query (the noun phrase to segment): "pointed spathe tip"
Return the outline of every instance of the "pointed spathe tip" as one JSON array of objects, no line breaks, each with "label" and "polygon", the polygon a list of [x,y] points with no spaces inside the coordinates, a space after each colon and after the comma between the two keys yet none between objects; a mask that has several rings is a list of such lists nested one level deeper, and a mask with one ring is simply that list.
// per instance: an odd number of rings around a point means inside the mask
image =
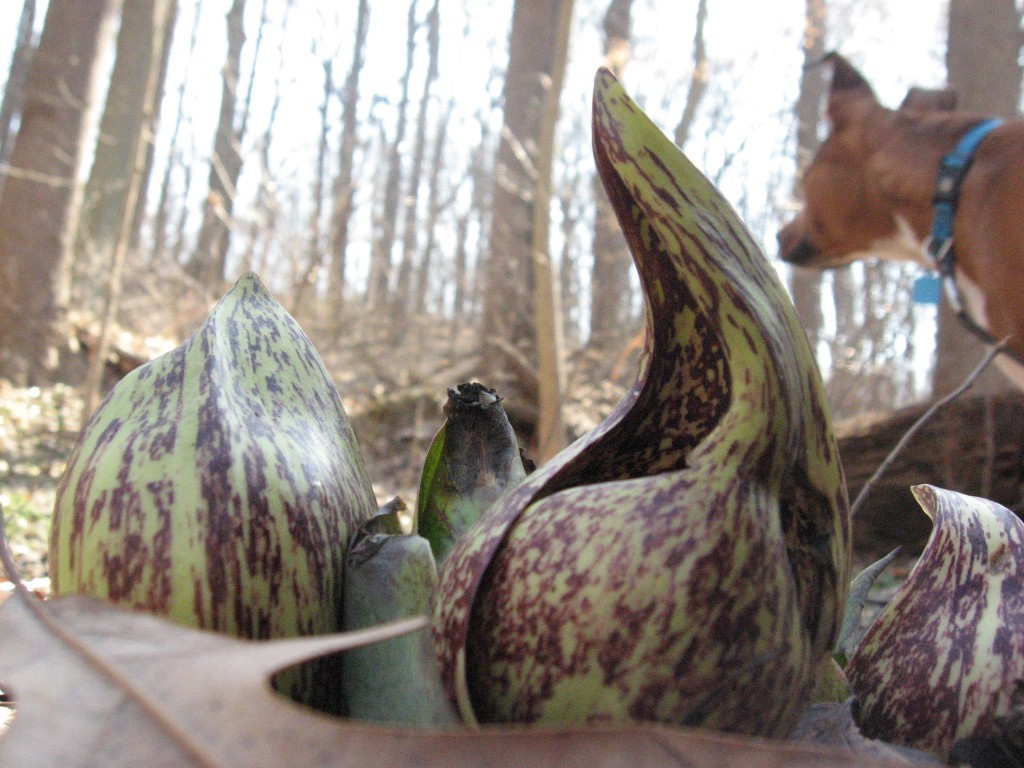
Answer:
[{"label": "pointed spathe tip", "polygon": [[233,289],[241,289],[250,288],[264,292],[266,292],[267,288],[257,273],[251,270],[247,270],[239,276],[234,285]]}]

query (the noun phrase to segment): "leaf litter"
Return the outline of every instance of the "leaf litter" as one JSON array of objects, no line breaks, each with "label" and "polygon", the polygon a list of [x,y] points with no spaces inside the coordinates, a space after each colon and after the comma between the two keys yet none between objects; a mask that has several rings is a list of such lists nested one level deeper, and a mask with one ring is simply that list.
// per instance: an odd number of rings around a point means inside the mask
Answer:
[{"label": "leaf litter", "polygon": [[[270,743],[266,764],[246,759],[246,764],[308,765],[387,764],[411,763],[457,765],[478,764],[482,753],[498,764],[576,765],[631,764],[653,755],[650,765],[676,765],[675,750],[680,744],[691,765],[859,765],[888,763],[890,758],[861,756],[782,743],[753,743],[722,734],[679,731],[652,726],[595,732],[562,730],[437,733],[398,731],[330,718],[295,705],[272,692],[267,675],[254,667],[232,638],[213,637],[234,644],[229,654],[245,661],[204,677],[201,664],[193,668],[192,658],[210,637],[151,617],[132,614],[75,597],[45,602],[39,609],[64,622],[72,638],[81,629],[97,632],[96,647],[118,651],[129,675],[147,659],[164,686],[147,693],[169,708],[181,704],[165,690],[192,689],[199,712],[220,711],[208,721],[247,745]],[[81,661],[42,663],[76,654],[45,630],[17,654],[14,628],[37,620],[25,602],[48,594],[46,547],[55,490],[81,421],[81,400],[71,388],[16,388],[0,379],[0,503],[9,516],[6,527],[17,566],[33,596],[15,588],[0,569],[0,764],[74,766],[93,762],[99,753],[81,754],[81,744],[111,738],[103,765],[136,765],[140,753],[153,765],[233,765],[229,757],[215,755],[197,762],[175,747],[163,763],[155,746],[167,739],[141,714],[143,725],[136,733],[131,725],[140,715],[138,706],[106,715],[121,720],[97,719],[97,702],[60,673],[66,663],[85,668],[95,685],[95,671]],[[617,401],[620,390],[595,392],[581,385],[574,389],[574,432],[586,432],[587,419],[596,423]],[[883,604],[894,587],[880,579],[865,611],[865,625]],[[85,742],[72,738],[53,739],[54,733],[71,734],[68,723],[86,724]],[[373,479],[390,477],[388,470],[377,465],[372,447],[366,457]],[[71,762],[48,752],[63,745],[80,745]],[[179,637],[178,633],[194,633],[177,649],[157,639]],[[202,718],[191,717],[182,727],[206,734]],[[436,414],[422,414],[432,429],[443,420],[439,403]],[[131,701],[131,696],[113,684],[114,702]],[[26,745],[25,759],[8,760],[18,743]],[[391,496],[398,488],[375,486],[378,496]],[[334,636],[293,641],[332,644]],[[15,718],[15,696],[21,693],[21,703]],[[268,735],[265,723],[279,724]],[[372,407],[359,409],[370,418]],[[298,738],[286,734],[292,725]],[[17,721],[9,736],[3,733]]]},{"label": "leaf litter", "polygon": [[[423,628],[426,618],[419,617],[355,632],[272,641],[248,641],[173,624],[155,616],[128,611],[91,598],[68,595],[44,601],[20,582],[6,541],[0,537],[0,557],[16,588],[0,608],[0,678],[11,682],[20,701],[13,723],[0,739],[0,765],[37,766],[136,766],[141,754],[150,766],[380,766],[417,765],[449,768],[479,764],[484,755],[489,765],[553,767],[618,765],[671,766],[865,766],[906,765],[907,761],[888,751],[839,749],[789,742],[772,742],[711,732],[646,725],[609,728],[467,728],[399,729],[330,717],[292,702],[271,690],[270,679],[282,669],[318,657]],[[11,724],[11,708],[3,707],[0,722]]]},{"label": "leaf litter", "polygon": [[152,616],[129,612],[85,597],[62,597],[43,602],[20,590],[0,608],[0,674],[13,680],[24,696],[12,728],[0,742],[0,765],[135,766],[142,754],[150,766],[445,766],[491,765],[572,766],[649,765],[839,766],[900,765],[900,761],[859,756],[853,752],[650,725],[601,729],[550,728],[423,730],[388,728],[324,716],[280,697],[269,688],[268,677],[280,667],[423,625],[418,618],[358,633],[265,642],[244,641],[178,626]]},{"label": "leaf litter", "polygon": [[[81,417],[81,400],[70,388],[16,388],[0,380],[0,496],[15,566],[26,578],[20,590],[0,571],[0,765],[81,765],[85,764],[134,765],[142,753],[151,765],[232,765],[240,753],[246,764],[362,765],[414,763],[456,765],[477,764],[482,751],[509,764],[570,765],[633,764],[635,755],[652,757],[651,765],[676,765],[675,748],[681,744],[692,765],[728,764],[745,765],[866,765],[852,753],[838,763],[834,752],[783,743],[755,743],[722,734],[679,731],[652,726],[598,732],[570,730],[460,732],[451,734],[399,731],[330,718],[287,701],[270,689],[269,674],[241,649],[245,642],[178,627],[156,618],[130,613],[74,596],[38,604],[40,614],[28,608],[29,602],[49,595],[46,547],[56,486],[74,442]],[[243,751],[191,757],[160,729],[127,689],[104,678],[38,619],[51,612],[54,622],[66,622],[65,633],[102,654],[111,653],[123,675],[153,675],[158,683],[143,696],[168,709],[181,706],[189,713],[175,727],[192,733],[191,738],[209,738],[209,730],[224,729]],[[268,654],[281,664],[314,650],[321,641],[334,649],[348,642],[331,636],[280,642],[311,643],[307,649]],[[576,409],[597,414],[615,404],[615,392],[577,402]],[[108,739],[104,752],[82,751],[81,745]],[[250,758],[255,745],[268,752],[265,764]],[[886,601],[875,593],[865,620]],[[230,649],[201,654],[210,642]],[[227,657],[239,663],[225,666],[209,660]],[[379,494],[393,493],[394,488],[376,487]],[[386,471],[371,471],[374,478],[387,476]]]}]

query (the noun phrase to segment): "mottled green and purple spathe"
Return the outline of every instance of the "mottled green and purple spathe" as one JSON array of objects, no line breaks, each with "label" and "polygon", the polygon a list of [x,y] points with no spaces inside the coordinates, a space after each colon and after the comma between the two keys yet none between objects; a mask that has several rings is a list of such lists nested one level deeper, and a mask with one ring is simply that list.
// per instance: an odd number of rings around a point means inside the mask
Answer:
[{"label": "mottled green and purple spathe", "polygon": [[1013,512],[992,501],[922,484],[911,489],[920,505],[933,521],[932,534],[916,565],[852,654],[846,672],[860,703],[861,727],[868,736],[932,751],[946,759],[958,739],[993,736],[998,718],[1010,714],[1015,687],[1024,677],[1024,524]]},{"label": "mottled green and purple spathe", "polygon": [[181,623],[252,638],[271,638],[338,631],[340,626],[342,564],[346,543],[357,524],[371,516],[376,506],[358,447],[336,390],[310,340],[253,273],[243,276],[218,304],[200,329],[178,348],[132,372],[117,385],[84,428],[59,487],[50,545],[50,566],[54,592],[87,594],[166,616]]},{"label": "mottled green and purple spathe", "polygon": [[491,508],[456,546],[441,570],[433,630],[447,691],[464,718],[491,721],[598,723],[651,720],[767,735],[787,734],[808,703],[820,668],[828,658],[841,622],[849,576],[850,531],[846,490],[820,374],[784,288],[736,214],[716,190],[651,123],[606,70],[597,75],[594,99],[594,151],[599,172],[636,262],[648,305],[648,343],[637,382],[607,420],[545,465]]}]

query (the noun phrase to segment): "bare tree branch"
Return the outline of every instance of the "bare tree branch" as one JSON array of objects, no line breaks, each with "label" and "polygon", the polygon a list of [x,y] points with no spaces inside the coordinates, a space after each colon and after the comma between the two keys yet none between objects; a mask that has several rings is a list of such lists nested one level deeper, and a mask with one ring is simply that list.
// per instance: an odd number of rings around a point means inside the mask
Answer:
[{"label": "bare tree branch", "polygon": [[971,372],[961,385],[933,404],[914,424],[901,439],[863,487],[851,507],[850,513],[853,518],[861,508],[868,495],[876,483],[885,473],[912,438],[941,408],[953,401],[971,387],[981,374],[988,366],[1004,349],[1009,339],[1004,339],[997,345],[992,347],[975,369]]}]

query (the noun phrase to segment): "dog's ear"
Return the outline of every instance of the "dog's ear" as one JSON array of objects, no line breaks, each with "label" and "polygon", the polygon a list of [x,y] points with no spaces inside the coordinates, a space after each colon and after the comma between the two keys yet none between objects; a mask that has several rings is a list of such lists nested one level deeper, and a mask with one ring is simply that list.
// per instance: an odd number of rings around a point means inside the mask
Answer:
[{"label": "dog's ear", "polygon": [[872,89],[865,78],[850,62],[837,52],[831,52],[825,55],[823,61],[832,65],[833,74],[831,84],[831,93],[844,91],[865,90],[872,94]]},{"label": "dog's ear", "polygon": [[827,107],[827,115],[834,128],[840,129],[850,122],[862,116],[866,108],[878,106],[877,99],[870,85],[857,69],[838,53],[832,52],[824,57],[823,62],[832,64],[832,77]]},{"label": "dog's ear", "polygon": [[905,111],[937,111],[944,112],[956,110],[957,96],[955,91],[947,88],[941,89],[927,89],[914,86],[910,89],[898,109]]}]

